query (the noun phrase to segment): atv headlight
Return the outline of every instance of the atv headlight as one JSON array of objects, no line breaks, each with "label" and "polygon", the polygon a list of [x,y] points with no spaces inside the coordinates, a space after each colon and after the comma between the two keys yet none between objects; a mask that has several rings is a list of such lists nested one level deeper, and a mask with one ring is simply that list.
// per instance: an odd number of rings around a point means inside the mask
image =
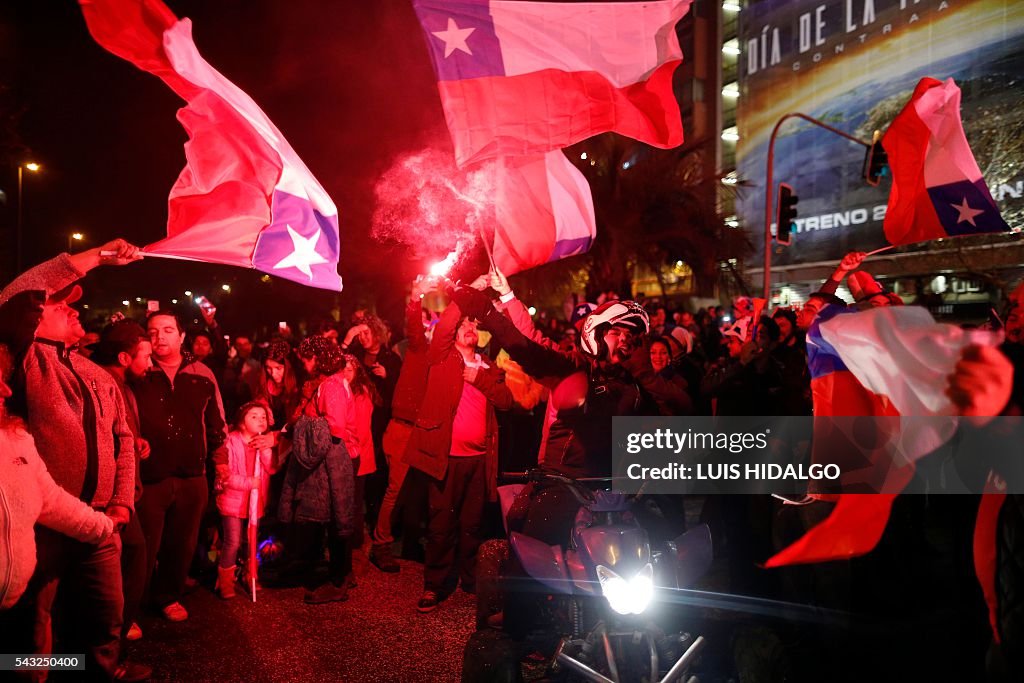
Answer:
[{"label": "atv headlight", "polygon": [[611,570],[599,564],[596,570],[602,589],[603,595],[607,598],[612,609],[620,614],[641,614],[647,607],[652,599],[654,590],[653,581],[653,565],[649,563],[631,579],[627,581]]}]

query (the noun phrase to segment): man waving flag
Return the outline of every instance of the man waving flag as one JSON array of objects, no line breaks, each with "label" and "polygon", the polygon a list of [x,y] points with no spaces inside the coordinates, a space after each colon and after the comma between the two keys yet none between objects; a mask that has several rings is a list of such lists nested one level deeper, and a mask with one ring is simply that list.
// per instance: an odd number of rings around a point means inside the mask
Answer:
[{"label": "man waving flag", "polygon": [[187,163],[170,192],[167,238],[144,248],[145,253],[253,268],[317,288],[340,291],[343,285],[337,271],[340,247],[337,209],[329,196],[275,126],[250,97],[203,60],[192,39],[190,20],[180,20],[159,0],[79,0],[90,32],[100,46],[157,76],[188,103],[177,115],[190,137],[185,147]]}]

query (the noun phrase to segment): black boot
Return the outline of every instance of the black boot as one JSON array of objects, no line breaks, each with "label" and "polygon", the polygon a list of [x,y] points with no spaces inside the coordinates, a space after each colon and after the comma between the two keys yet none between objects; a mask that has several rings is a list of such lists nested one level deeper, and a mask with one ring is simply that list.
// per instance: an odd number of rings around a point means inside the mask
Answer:
[{"label": "black boot", "polygon": [[374,543],[371,549],[369,559],[379,570],[389,573],[396,573],[400,571],[400,566],[393,556],[391,548],[391,544]]}]

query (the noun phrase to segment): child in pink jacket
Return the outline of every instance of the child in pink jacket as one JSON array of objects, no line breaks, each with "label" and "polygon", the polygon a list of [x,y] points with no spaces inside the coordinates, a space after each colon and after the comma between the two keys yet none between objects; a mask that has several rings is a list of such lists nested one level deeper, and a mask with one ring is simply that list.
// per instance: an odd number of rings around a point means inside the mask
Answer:
[{"label": "child in pink jacket", "polygon": [[222,540],[219,563],[217,587],[220,597],[227,599],[235,596],[235,568],[242,535],[248,519],[250,495],[253,490],[258,492],[258,516],[262,517],[269,488],[269,476],[277,471],[277,465],[274,461],[274,435],[267,433],[270,422],[269,412],[264,402],[254,401],[241,406],[226,443],[226,459],[215,458],[216,476],[216,503],[222,519]]}]

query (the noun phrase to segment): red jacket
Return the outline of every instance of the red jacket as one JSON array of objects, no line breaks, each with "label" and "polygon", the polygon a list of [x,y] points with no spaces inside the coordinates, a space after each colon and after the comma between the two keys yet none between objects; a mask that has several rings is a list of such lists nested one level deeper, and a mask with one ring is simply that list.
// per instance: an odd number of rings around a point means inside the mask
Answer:
[{"label": "red jacket", "polygon": [[[455,347],[455,337],[461,313],[456,304],[451,303],[444,312],[435,329],[427,355],[428,372],[424,394],[405,453],[407,464],[438,480],[445,477],[451,447],[454,418],[461,399],[464,383],[463,372],[466,365],[461,354]],[[513,406],[512,393],[504,382],[504,374],[491,359],[484,357],[486,366],[479,369],[473,384],[488,399],[487,416],[486,475],[489,501],[496,498],[498,428],[494,408],[506,410]]]},{"label": "red jacket", "polygon": [[413,423],[422,403],[427,381],[428,363],[427,358],[428,344],[421,318],[421,303],[417,298],[407,304],[405,329],[408,345],[396,385],[391,407],[391,418]]}]

